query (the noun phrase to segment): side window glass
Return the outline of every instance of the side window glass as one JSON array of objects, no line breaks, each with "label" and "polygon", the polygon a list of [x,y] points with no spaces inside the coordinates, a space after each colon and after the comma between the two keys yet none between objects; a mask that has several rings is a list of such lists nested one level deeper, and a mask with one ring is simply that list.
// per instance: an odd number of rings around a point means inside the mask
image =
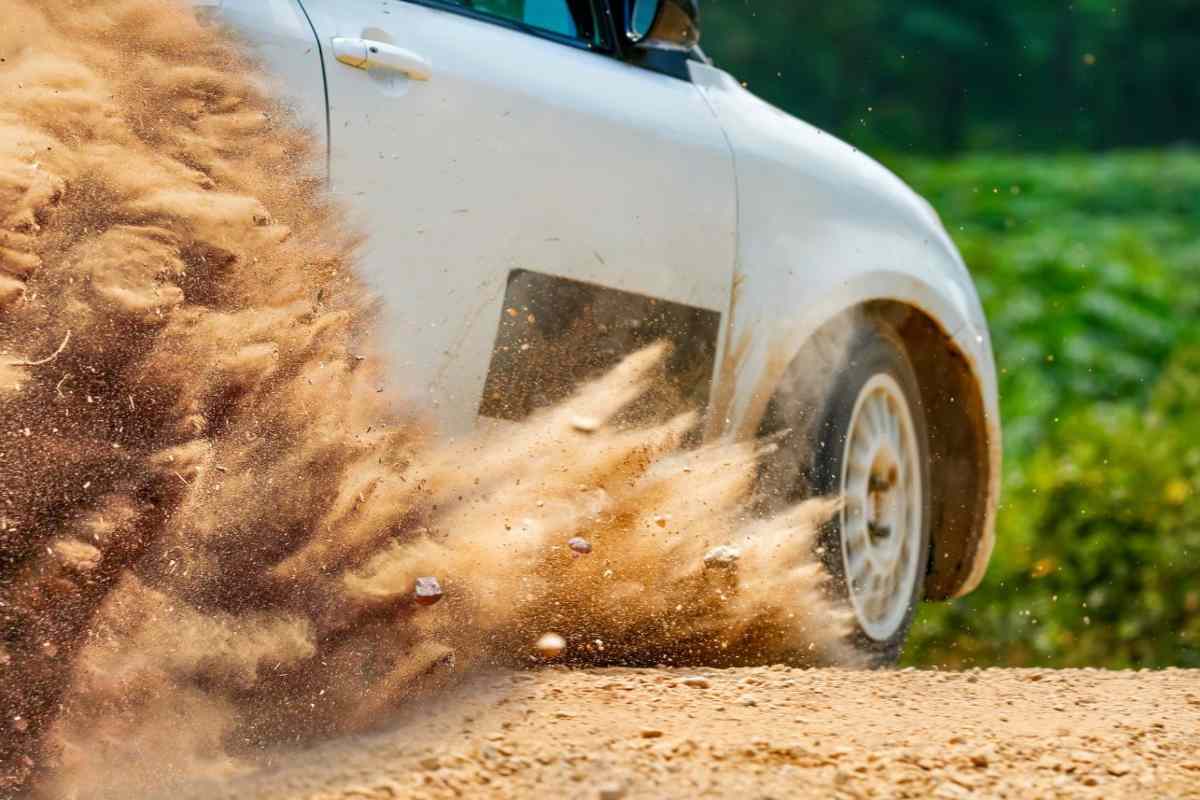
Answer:
[{"label": "side window glass", "polygon": [[450,0],[453,4],[495,17],[524,25],[539,30],[596,44],[600,43],[590,0]]}]

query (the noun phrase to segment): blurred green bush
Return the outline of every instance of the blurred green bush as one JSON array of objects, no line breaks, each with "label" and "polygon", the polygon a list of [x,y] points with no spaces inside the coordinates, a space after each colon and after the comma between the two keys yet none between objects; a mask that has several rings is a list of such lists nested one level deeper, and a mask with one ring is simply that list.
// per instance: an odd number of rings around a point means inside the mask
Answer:
[{"label": "blurred green bush", "polygon": [[1200,151],[1177,150],[1160,152],[1026,157],[974,155],[949,162],[906,161],[890,164],[935,205],[973,271],[989,317],[1000,376],[1006,462],[996,552],[985,582],[973,596],[948,604],[926,605],[919,616],[905,660],[915,664],[982,665],[1200,666]]}]

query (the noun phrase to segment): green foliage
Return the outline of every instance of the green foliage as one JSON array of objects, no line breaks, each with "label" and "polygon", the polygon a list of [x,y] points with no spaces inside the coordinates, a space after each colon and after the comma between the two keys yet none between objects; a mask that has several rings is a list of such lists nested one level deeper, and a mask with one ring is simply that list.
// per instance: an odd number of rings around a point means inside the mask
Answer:
[{"label": "green foliage", "polygon": [[1000,549],[984,588],[968,598],[945,606],[928,608],[918,621],[909,657],[918,663],[1084,666],[1200,666],[1200,585],[1196,581],[1200,542],[1200,380],[1200,347],[1182,351],[1161,379],[1147,410],[1139,411],[1128,404],[1103,404],[1078,412],[1054,431],[1053,442],[1038,450],[1027,464],[1027,485],[1007,502]]},{"label": "green foliage", "polygon": [[1005,418],[1006,452],[1019,464],[1048,434],[1055,420],[1078,406],[1099,401],[1143,401],[1179,338],[1196,327],[1200,312],[1200,159],[1194,151],[1059,157],[974,156],[947,162],[902,162],[892,165],[937,208],[974,275],[989,318],[998,363]]},{"label": "green foliage", "polygon": [[1178,152],[1017,159],[976,156],[949,163],[913,162],[897,166],[938,208],[976,276],[990,318],[1001,381],[1006,447],[1006,470],[996,554],[983,586],[967,599],[922,609],[908,657],[917,664],[1200,665],[1200,412],[1200,189],[1200,153]]},{"label": "green foliage", "polygon": [[[1200,322],[1200,152],[1182,147],[1200,140],[1200,19],[1195,0],[1013,0],[841,0],[832,4],[786,0],[702,0],[703,46],[713,58],[763,98],[883,158],[935,205],[974,273],[989,317],[1000,377],[1006,460],[996,555],[983,586],[968,599],[922,609],[908,657],[915,663],[1200,666]],[[1165,145],[1178,149],[1088,156],[1083,151]],[[913,154],[951,154],[973,150],[990,152],[942,161],[917,159]]]},{"label": "green foliage", "polygon": [[1193,0],[1079,0],[1055,3],[1033,0],[998,3],[985,0],[844,0],[823,3],[792,0],[702,0],[703,47],[714,59],[763,97],[806,120],[876,153],[882,148],[925,153],[947,153],[969,148],[1037,149],[1133,147],[1200,140],[1200,81],[1200,15]]}]

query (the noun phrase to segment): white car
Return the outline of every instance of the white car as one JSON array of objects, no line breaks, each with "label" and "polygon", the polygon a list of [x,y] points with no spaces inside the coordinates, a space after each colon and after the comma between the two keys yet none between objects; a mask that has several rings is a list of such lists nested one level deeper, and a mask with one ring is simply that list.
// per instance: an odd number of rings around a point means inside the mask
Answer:
[{"label": "white car", "polygon": [[202,10],[240,31],[328,150],[328,178],[369,234],[363,261],[366,276],[383,300],[397,373],[451,431],[469,428],[481,418],[515,419],[565,396],[572,386],[657,338],[675,342],[666,381],[685,402],[707,407],[709,438],[789,431],[778,456],[763,469],[763,483],[784,497],[842,492],[846,506],[829,528],[822,553],[858,618],[858,645],[881,664],[898,655],[919,599],[961,596],[980,583],[992,548],[1000,462],[996,377],[986,322],[968,271],[931,207],[885,169],[855,149],[757,99],[699,50],[695,0],[195,0]]}]

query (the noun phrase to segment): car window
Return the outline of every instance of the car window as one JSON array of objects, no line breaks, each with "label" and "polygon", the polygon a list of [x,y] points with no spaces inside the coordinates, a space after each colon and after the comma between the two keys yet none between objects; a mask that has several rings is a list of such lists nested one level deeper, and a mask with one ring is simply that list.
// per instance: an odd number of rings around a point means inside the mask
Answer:
[{"label": "car window", "polygon": [[518,23],[539,30],[596,44],[600,43],[590,0],[451,0],[452,4],[504,20]]}]

